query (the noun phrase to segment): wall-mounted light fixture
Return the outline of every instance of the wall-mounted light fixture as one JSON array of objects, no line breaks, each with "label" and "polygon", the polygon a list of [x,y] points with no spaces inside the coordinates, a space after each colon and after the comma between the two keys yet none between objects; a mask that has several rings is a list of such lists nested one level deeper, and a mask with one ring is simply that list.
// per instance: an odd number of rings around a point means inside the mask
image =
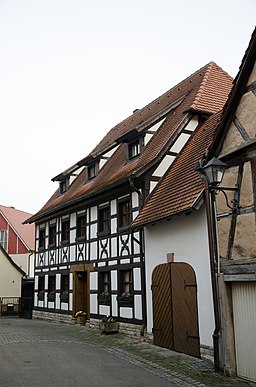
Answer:
[{"label": "wall-mounted light fixture", "polygon": [[233,200],[229,203],[228,197],[225,191],[232,191],[236,193],[238,192],[238,187],[219,187],[223,179],[224,174],[226,169],[229,166],[217,158],[213,157],[211,160],[204,165],[202,160],[199,161],[196,167],[202,179],[207,181],[210,191],[216,195],[218,192],[222,192],[225,198],[227,207],[231,209],[233,213],[237,212],[239,207],[237,195],[234,196]]},{"label": "wall-mounted light fixture", "polygon": [[[238,209],[238,187],[233,188],[229,187],[219,187],[223,179],[224,173],[228,165],[215,157],[205,164],[204,160],[199,160],[195,167],[195,169],[199,172],[201,179],[205,181],[205,203],[207,219],[207,223],[209,247],[210,266],[211,272],[212,291],[215,323],[215,328],[213,334],[214,362],[214,368],[217,373],[220,369],[219,348],[219,338],[221,326],[221,322],[219,310],[218,283],[218,275],[220,262],[219,260],[217,228],[216,215],[216,195],[219,191],[223,193],[228,207],[232,210],[232,213],[236,213]],[[231,201],[232,207],[229,202],[227,195],[225,191],[235,191],[234,199]]]}]

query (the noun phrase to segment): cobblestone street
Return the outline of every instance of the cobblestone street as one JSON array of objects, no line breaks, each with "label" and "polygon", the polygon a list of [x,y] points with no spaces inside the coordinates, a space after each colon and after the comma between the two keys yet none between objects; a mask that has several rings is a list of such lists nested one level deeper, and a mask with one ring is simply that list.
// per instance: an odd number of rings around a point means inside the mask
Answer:
[{"label": "cobblestone street", "polygon": [[254,385],[241,380],[227,378],[213,372],[213,365],[210,361],[203,359],[198,359],[129,338],[121,334],[111,335],[103,335],[97,329],[93,329],[86,326],[52,323],[36,320],[27,320],[16,318],[0,317],[0,357],[1,367],[0,386],[67,386],[72,386],[78,383],[83,386],[174,386],[245,386]]}]

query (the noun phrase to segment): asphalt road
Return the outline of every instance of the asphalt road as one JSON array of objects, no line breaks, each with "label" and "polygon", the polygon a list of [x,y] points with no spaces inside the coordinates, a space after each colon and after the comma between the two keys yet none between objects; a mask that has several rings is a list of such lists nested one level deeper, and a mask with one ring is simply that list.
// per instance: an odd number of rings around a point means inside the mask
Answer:
[{"label": "asphalt road", "polygon": [[[19,387],[24,386],[28,387],[63,386],[87,386],[94,387],[102,386],[121,387],[150,386],[168,387],[176,385],[166,380],[124,360],[93,344],[82,342],[77,342],[76,337],[67,334],[64,328],[62,336],[59,331],[55,339],[47,331],[54,327],[55,324],[32,322],[33,326],[33,330],[30,337],[29,326],[29,321],[19,320],[0,318],[0,339],[3,334],[2,341],[2,346],[0,343],[0,386],[7,387]],[[20,329],[20,325],[25,326],[25,329]],[[38,333],[36,333],[35,324],[37,327]],[[3,342],[7,337],[7,342]]]},{"label": "asphalt road", "polygon": [[117,387],[122,386],[126,387],[137,386],[157,386],[162,387],[175,385],[148,372],[100,349],[84,344],[57,342],[40,342],[38,343],[23,343],[6,345],[1,347],[0,358],[1,369],[0,380],[0,385],[8,387],[33,386],[88,386],[92,387],[101,386],[106,386]]}]

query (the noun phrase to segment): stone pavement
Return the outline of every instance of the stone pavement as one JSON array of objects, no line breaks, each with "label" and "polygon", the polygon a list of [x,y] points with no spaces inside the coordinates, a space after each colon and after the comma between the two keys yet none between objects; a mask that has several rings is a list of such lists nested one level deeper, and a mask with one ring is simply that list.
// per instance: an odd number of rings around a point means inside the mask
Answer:
[{"label": "stone pavement", "polygon": [[[128,364],[133,365],[150,373],[163,379],[172,385],[181,386],[195,386],[199,387],[208,386],[252,386],[255,384],[238,379],[231,379],[219,374],[213,373],[213,365],[211,361],[206,359],[199,359],[162,348],[154,346],[151,344],[131,338],[119,333],[114,335],[104,335],[97,330],[87,326],[73,325],[58,323],[54,323],[38,320],[27,320],[14,317],[0,317],[0,353],[2,345],[25,343],[40,344],[49,342],[62,343],[76,343],[89,345],[92,349],[96,348],[104,351],[123,360]],[[0,386],[3,385],[0,376]]]}]

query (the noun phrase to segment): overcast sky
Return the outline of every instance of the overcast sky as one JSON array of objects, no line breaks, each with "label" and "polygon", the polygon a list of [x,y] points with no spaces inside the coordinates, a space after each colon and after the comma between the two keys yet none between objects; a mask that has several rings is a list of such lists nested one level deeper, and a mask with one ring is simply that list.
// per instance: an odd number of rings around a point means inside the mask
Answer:
[{"label": "overcast sky", "polygon": [[35,213],[43,206],[58,186],[50,179],[88,154],[112,127],[131,114],[134,109],[142,107],[209,62],[214,61],[231,75],[236,75],[255,26],[256,0],[94,0],[0,0],[0,80],[1,176],[0,204]]}]

